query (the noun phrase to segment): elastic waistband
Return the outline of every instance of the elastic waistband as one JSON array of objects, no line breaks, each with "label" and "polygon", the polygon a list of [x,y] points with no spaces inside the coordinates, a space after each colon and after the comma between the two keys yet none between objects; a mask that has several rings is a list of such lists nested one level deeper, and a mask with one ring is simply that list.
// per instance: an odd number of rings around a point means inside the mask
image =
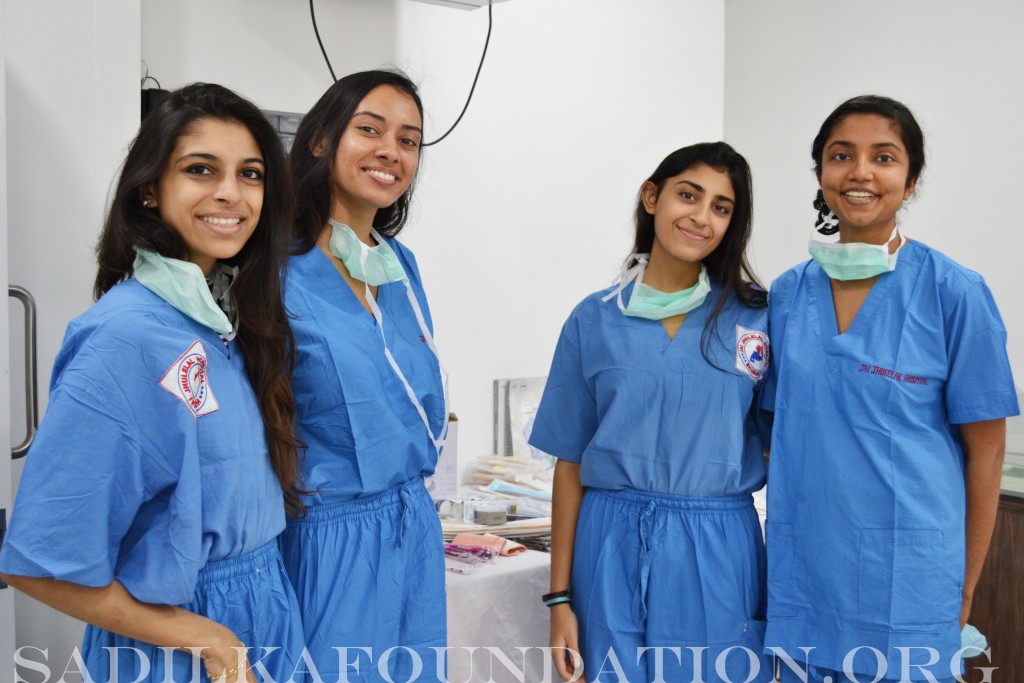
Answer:
[{"label": "elastic waistband", "polygon": [[614,500],[619,503],[629,504],[639,506],[646,506],[653,502],[655,507],[686,511],[729,511],[753,508],[753,499],[751,494],[742,494],[726,496],[697,497],[679,496],[670,494],[643,492],[630,489],[613,490],[596,488],[588,488],[587,493],[603,496]]},{"label": "elastic waistband", "polygon": [[403,489],[407,495],[421,496],[429,502],[429,497],[422,477],[417,476],[402,484],[398,484],[378,493],[354,499],[324,504],[307,506],[305,515],[301,519],[289,518],[287,524],[295,525],[315,524],[352,517],[356,517],[385,509],[397,507],[401,504]]},{"label": "elastic waistband", "polygon": [[197,585],[202,586],[240,576],[267,571],[273,563],[279,561],[279,550],[276,538],[253,551],[224,559],[208,562],[198,573]]}]

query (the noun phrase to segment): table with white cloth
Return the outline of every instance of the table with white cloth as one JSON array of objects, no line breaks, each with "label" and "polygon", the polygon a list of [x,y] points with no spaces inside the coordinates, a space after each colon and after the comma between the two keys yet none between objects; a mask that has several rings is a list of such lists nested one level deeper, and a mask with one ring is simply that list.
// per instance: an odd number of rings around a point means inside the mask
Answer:
[{"label": "table with white cloth", "polygon": [[510,683],[522,681],[537,683],[556,680],[547,650],[549,635],[549,609],[540,601],[540,596],[549,591],[550,555],[545,552],[528,550],[516,556],[495,558],[492,562],[475,567],[470,574],[462,575],[447,572],[446,577],[448,615],[448,678],[449,683]]}]

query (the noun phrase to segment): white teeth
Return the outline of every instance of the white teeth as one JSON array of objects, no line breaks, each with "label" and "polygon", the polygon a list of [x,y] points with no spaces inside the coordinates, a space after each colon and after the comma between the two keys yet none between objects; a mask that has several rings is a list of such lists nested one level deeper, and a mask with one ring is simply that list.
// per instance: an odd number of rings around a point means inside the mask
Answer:
[{"label": "white teeth", "polygon": [[383,180],[389,181],[393,181],[397,178],[394,175],[381,171],[369,169],[367,173]]},{"label": "white teeth", "polygon": [[202,216],[199,218],[205,222],[217,225],[238,225],[242,220],[241,218],[221,218]]},{"label": "white teeth", "polygon": [[859,198],[869,198],[875,196],[874,194],[868,192],[858,191],[849,191],[845,193],[848,197]]}]

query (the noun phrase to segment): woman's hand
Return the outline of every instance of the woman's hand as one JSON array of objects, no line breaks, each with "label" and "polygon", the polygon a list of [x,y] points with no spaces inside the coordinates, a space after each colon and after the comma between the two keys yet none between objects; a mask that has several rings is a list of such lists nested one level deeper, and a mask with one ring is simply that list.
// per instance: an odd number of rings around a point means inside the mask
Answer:
[{"label": "woman's hand", "polygon": [[960,616],[961,629],[968,622],[974,594],[988,551],[997,515],[1004,459],[1006,435],[1005,418],[985,421],[960,424],[960,430],[965,462],[966,510],[966,562]]},{"label": "woman's hand", "polygon": [[962,601],[959,622],[961,632],[968,623],[973,601],[973,596],[963,596]]},{"label": "woman's hand", "polygon": [[572,610],[569,603],[554,604],[550,609],[551,615],[550,644],[551,652],[557,673],[565,680],[576,683],[587,683],[579,648],[578,625],[577,617]]},{"label": "woman's hand", "polygon": [[225,642],[203,648],[201,655],[210,683],[258,683],[252,670],[247,655],[247,650],[244,645],[233,636],[228,629],[223,629],[227,632]]},{"label": "woman's hand", "polygon": [[4,580],[12,586],[53,608],[108,631],[161,647],[172,647],[199,655],[203,660],[212,683],[258,683],[244,654],[245,649],[231,629],[206,617],[175,606],[144,603],[137,600],[117,581],[103,587],[94,587],[46,578],[4,575]]}]

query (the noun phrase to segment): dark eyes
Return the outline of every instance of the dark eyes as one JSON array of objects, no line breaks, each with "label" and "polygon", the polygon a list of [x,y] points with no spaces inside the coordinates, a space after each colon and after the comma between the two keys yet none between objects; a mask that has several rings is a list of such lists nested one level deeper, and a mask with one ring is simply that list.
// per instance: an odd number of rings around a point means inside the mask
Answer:
[{"label": "dark eyes", "polygon": [[[680,198],[684,201],[689,203],[698,201],[698,197],[694,193],[687,190],[683,190],[679,192]],[[712,210],[721,215],[725,216],[731,214],[731,208],[729,205],[719,204],[712,205]]]},{"label": "dark eyes", "polygon": [[[897,160],[892,154],[884,153],[875,157],[875,161],[886,164],[891,163],[895,163]],[[849,154],[844,152],[836,152],[831,158],[837,161],[847,161],[852,160],[853,157]]]},{"label": "dark eyes", "polygon": [[[193,164],[183,169],[186,174],[197,176],[209,176],[214,175],[215,171],[209,166],[205,164]],[[242,178],[252,181],[261,181],[265,178],[262,170],[250,167],[242,169],[239,173]]]},{"label": "dark eyes", "polygon": [[[398,139],[400,145],[415,149],[419,147],[419,141],[415,139],[407,137],[403,137]],[[379,131],[374,126],[366,124],[367,125],[362,125],[356,126],[356,129],[369,135],[380,135]]]}]

